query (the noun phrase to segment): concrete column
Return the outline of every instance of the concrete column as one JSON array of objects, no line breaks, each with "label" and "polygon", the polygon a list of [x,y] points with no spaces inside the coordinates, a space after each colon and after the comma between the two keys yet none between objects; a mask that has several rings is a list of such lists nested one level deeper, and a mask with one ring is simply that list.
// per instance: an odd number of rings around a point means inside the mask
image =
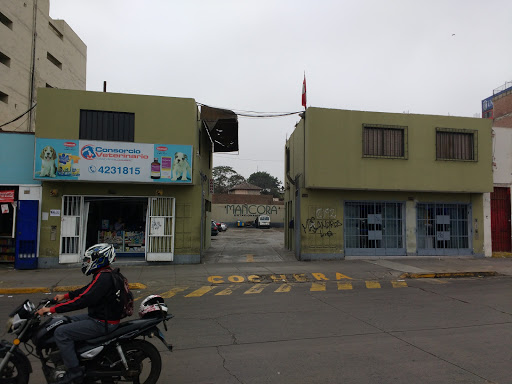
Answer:
[{"label": "concrete column", "polygon": [[405,205],[405,218],[406,228],[405,232],[406,240],[406,255],[417,255],[417,221],[416,200],[412,201],[408,200]]}]

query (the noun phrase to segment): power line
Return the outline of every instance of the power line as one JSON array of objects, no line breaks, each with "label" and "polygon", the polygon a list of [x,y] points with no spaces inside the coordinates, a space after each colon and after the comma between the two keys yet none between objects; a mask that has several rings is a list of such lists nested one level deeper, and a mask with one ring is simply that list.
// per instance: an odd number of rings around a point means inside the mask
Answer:
[{"label": "power line", "polygon": [[216,158],[220,157],[221,158],[231,159],[239,161],[239,160],[244,161],[251,161],[258,162],[262,161],[273,162],[284,162],[284,160],[279,160],[257,159],[247,159],[235,157],[218,155],[214,154]]},{"label": "power line", "polygon": [[238,116],[242,117],[255,118],[265,118],[284,117],[298,114],[303,113],[303,111],[289,112],[265,112],[251,111],[232,109],[216,107],[211,106],[198,102],[197,105],[202,106],[223,110],[232,112]]},{"label": "power line", "polygon": [[0,124],[0,128],[1,128],[20,119],[21,118],[26,114],[30,112],[30,111],[36,107],[37,103],[32,106],[32,107],[22,114],[12,120],[1,125]]}]

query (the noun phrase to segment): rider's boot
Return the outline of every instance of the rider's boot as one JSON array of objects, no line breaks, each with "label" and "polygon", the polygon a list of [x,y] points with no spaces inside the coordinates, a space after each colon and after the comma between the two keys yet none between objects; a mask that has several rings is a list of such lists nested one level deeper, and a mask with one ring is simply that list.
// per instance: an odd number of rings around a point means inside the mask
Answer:
[{"label": "rider's boot", "polygon": [[55,384],[67,384],[76,383],[78,384],[83,382],[84,375],[84,371],[83,367],[73,367],[68,370],[61,379],[55,382]]}]

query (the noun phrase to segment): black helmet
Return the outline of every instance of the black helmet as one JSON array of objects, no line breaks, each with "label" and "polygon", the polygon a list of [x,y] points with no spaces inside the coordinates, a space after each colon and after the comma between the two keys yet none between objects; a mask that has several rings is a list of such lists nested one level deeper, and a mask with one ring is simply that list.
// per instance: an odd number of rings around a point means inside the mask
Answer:
[{"label": "black helmet", "polygon": [[82,263],[82,271],[85,275],[89,275],[96,270],[103,267],[110,265],[115,259],[115,253],[114,246],[110,244],[104,243],[100,243],[102,244],[97,244],[87,249],[84,255]]}]

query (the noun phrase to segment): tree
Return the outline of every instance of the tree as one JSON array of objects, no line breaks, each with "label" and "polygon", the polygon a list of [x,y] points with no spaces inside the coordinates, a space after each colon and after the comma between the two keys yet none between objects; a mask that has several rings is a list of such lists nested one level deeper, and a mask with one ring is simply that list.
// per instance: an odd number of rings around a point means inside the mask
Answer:
[{"label": "tree", "polygon": [[246,182],[248,182],[262,188],[262,194],[269,194],[274,196],[278,198],[282,197],[282,183],[277,178],[270,175],[268,172],[256,172],[250,175]]},{"label": "tree", "polygon": [[236,185],[243,183],[246,181],[244,177],[237,173],[232,167],[228,166],[217,166],[212,169],[212,171],[214,182],[214,189],[215,193],[228,193],[229,189]]}]

